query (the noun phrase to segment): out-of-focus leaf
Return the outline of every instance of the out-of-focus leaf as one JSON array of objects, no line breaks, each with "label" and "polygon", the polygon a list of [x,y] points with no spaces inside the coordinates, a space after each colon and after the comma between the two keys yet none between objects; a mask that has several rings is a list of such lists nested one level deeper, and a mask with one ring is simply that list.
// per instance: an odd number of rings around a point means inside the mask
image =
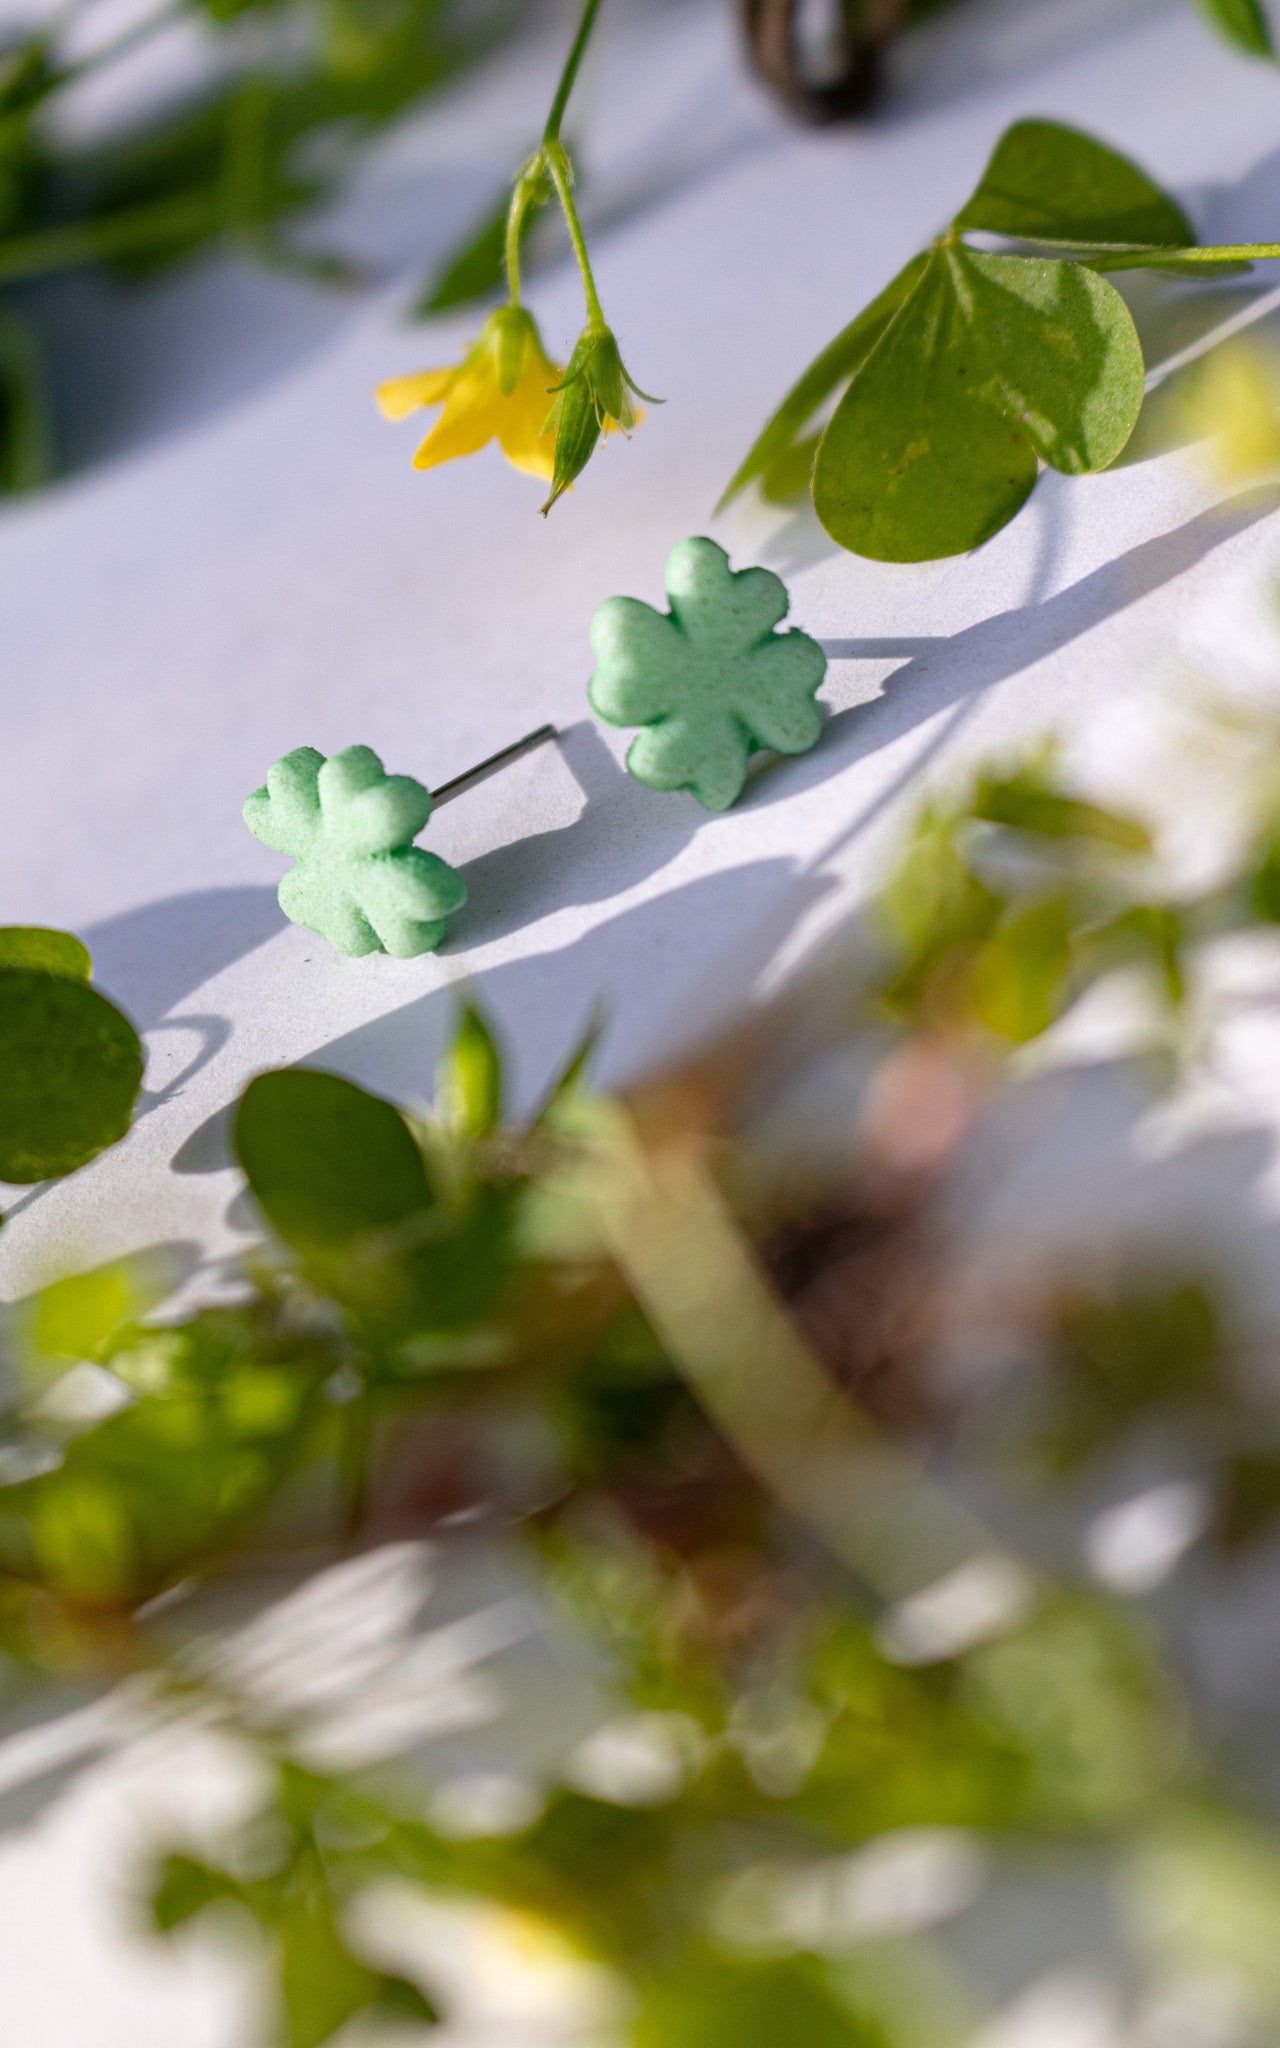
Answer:
[{"label": "out-of-focus leaf", "polygon": [[1274,1932],[1280,1921],[1280,1843],[1273,1832],[1227,1814],[1204,1813],[1168,1830],[1157,1832],[1135,1860],[1130,1896],[1150,1945],[1161,1959],[1184,1974],[1192,1966],[1249,1990],[1273,2024],[1280,2011],[1280,1951]]},{"label": "out-of-focus leaf", "polygon": [[1154,965],[1170,1003],[1181,1002],[1189,924],[1180,908],[1133,901],[1144,876],[1109,857],[1151,854],[1152,836],[1139,818],[1083,800],[1059,783],[1051,751],[1041,751],[1014,769],[981,773],[966,801],[952,809],[928,807],[905,856],[872,910],[870,922],[889,950],[881,1004],[900,1021],[978,1028],[1015,1046],[1046,1031],[1095,980],[1118,968]]},{"label": "out-of-focus leaf", "polygon": [[263,1074],[250,1084],[237,1107],[233,1145],[255,1197],[274,1230],[289,1245],[302,1253],[349,1249],[364,1237],[391,1229],[430,1206],[431,1194],[422,1156],[397,1108],[341,1077],[314,1069],[294,1068]]},{"label": "out-of-focus leaf", "polygon": [[975,874],[960,850],[958,818],[932,808],[922,816],[906,854],[876,904],[872,918],[887,947],[891,966],[882,1001],[894,1016],[911,1017],[941,1001],[949,1001],[955,978],[954,962],[966,963],[974,950],[995,929],[1004,907],[1001,897]]},{"label": "out-of-focus leaf", "polygon": [[[511,1260],[517,1187],[514,1182],[493,1183],[468,1171],[452,1176],[441,1162],[440,1186],[435,1186],[407,1124],[392,1104],[337,1076],[299,1067],[257,1077],[240,1102],[234,1128],[234,1147],[256,1198],[277,1235],[301,1256],[314,1283],[387,1338],[409,1338],[468,1327],[489,1312],[505,1284]],[[479,1092],[471,1104],[478,1114],[493,1077],[477,1038],[470,1038],[471,1055],[479,1062]]]},{"label": "out-of-focus leaf", "polygon": [[1126,1824],[1150,1812],[1181,1766],[1180,1732],[1167,1685],[1151,1649],[1119,1612],[1066,1595],[1045,1604],[1028,1623],[969,1654],[965,1660],[966,1697],[974,1709],[1017,1744],[1029,1763],[1022,1822],[1035,1826],[1102,1827]]},{"label": "out-of-focus leaf", "polygon": [[1023,1807],[1032,1765],[1012,1732],[976,1710],[949,1666],[912,1670],[890,1663],[865,1629],[851,1622],[833,1628],[818,1647],[811,1676],[814,1693],[829,1724],[819,1756],[792,1802],[796,1813],[850,1841],[861,1841],[886,1830],[919,1825],[1005,1827]]},{"label": "out-of-focus leaf", "polygon": [[351,1950],[342,1925],[353,1883],[342,1856],[327,1850],[322,1831],[332,1802],[325,1782],[286,1764],[279,1773],[276,1801],[251,1819],[248,1834],[266,1827],[279,1838],[273,1865],[263,1876],[240,1877],[185,1855],[170,1855],[161,1865],[152,1895],[152,1915],[161,1932],[173,1931],[210,1906],[232,1903],[255,1922],[268,1950],[274,1982],[273,2038],[277,2048],[321,2048],[357,2017],[395,2027],[435,2025],[437,2010],[414,1983],[370,1966]]},{"label": "out-of-focus leaf", "polygon": [[[9,41],[0,34],[0,241],[37,225],[49,167],[48,149],[37,128],[36,113],[56,83],[58,74],[53,57],[53,37],[47,32],[21,33]],[[17,315],[7,311],[3,317],[11,348],[17,349],[17,377],[40,401],[38,363],[33,384],[29,359],[36,346],[31,332]]]},{"label": "out-of-focus leaf", "polygon": [[[484,1894],[560,1928],[571,1943],[596,1956],[624,1958],[656,1932],[668,1907],[673,1877],[669,1859],[670,1833],[662,1812],[639,1810],[562,1788],[554,1792],[534,1825],[517,1837],[449,1846],[448,1863],[455,1886]],[[438,1852],[429,1837],[422,1837],[420,1875],[430,1883]]]},{"label": "out-of-focus leaf", "polygon": [[39,345],[31,326],[7,308],[0,308],[0,490],[15,493],[33,489],[47,481],[52,473],[52,432],[45,387],[44,369]]},{"label": "out-of-focus leaf", "polygon": [[123,277],[140,278],[188,257],[229,231],[241,233],[250,223],[259,233],[267,224],[304,208],[322,195],[322,181],[295,173],[291,162],[299,137],[289,118],[290,92],[282,83],[251,78],[234,80],[213,96],[87,152],[81,175],[87,192],[87,209],[108,260]]},{"label": "out-of-focus leaf", "polygon": [[96,1426],[71,1439],[57,1467],[6,1489],[0,1502],[0,1546],[11,1568],[89,1605],[132,1606],[188,1572],[235,1535],[262,1506],[298,1454],[332,1356],[296,1339],[285,1355],[260,1357],[252,1322],[224,1312],[214,1312],[182,1329],[143,1332],[122,1352],[106,1346],[106,1363],[135,1398]]},{"label": "out-of-focus leaf", "polygon": [[1086,934],[1083,946],[1096,955],[1100,964],[1112,955],[1118,963],[1135,963],[1154,969],[1167,1002],[1176,1007],[1183,1001],[1186,989],[1184,957],[1188,934],[1185,916],[1176,906],[1157,904],[1138,904]]},{"label": "out-of-focus leaf", "polygon": [[686,1415],[691,1396],[670,1363],[658,1339],[635,1307],[629,1307],[610,1327],[577,1368],[554,1392],[551,1416],[572,1472],[595,1477],[618,1473],[634,1462],[649,1473]]},{"label": "out-of-focus leaf", "polygon": [[69,1175],[126,1134],[142,1078],[144,1053],[134,1027],[105,997],[80,981],[26,967],[0,966],[0,1178],[24,1184]]},{"label": "out-of-focus leaf", "polygon": [[0,927],[0,967],[28,968],[78,981],[89,982],[93,965],[88,950],[76,936],[62,931],[37,927]]},{"label": "out-of-focus leaf", "polygon": [[979,778],[969,810],[974,817],[1050,839],[1078,840],[1136,854],[1151,852],[1151,834],[1141,821],[1064,793],[1038,763],[1031,762],[1014,773],[1002,776],[986,774]]},{"label": "out-of-focus leaf", "polygon": [[1228,1458],[1224,1466],[1214,1531],[1217,1539],[1227,1551],[1236,1551],[1271,1533],[1280,1519],[1280,1450],[1267,1448],[1243,1450]]},{"label": "out-of-focus leaf", "polygon": [[510,195],[505,187],[496,205],[444,257],[409,310],[409,318],[417,320],[489,298],[500,290],[503,282],[506,229]]},{"label": "out-of-focus leaf", "polygon": [[234,21],[250,13],[258,13],[271,11],[283,4],[283,0],[196,0],[198,4],[205,13],[216,22],[223,23]]},{"label": "out-of-focus leaf", "polygon": [[1261,0],[1194,0],[1195,5],[1220,35],[1242,53],[1251,57],[1274,58],[1276,53],[1271,28]]},{"label": "out-of-focus leaf", "polygon": [[630,2039],[634,2048],[784,2048],[888,2048],[885,2033],[875,2021],[852,2012],[836,1994],[820,1966],[801,1958],[775,1961],[734,1960],[709,1953],[692,1958],[644,1986]]},{"label": "out-of-focus leaf", "polygon": [[363,142],[395,117],[476,60],[509,26],[502,9],[472,28],[439,0],[329,0],[311,16],[317,33],[310,58],[289,68],[240,67],[211,93],[164,108],[72,153],[71,166],[87,217],[101,238],[103,256],[125,275],[140,277],[188,257],[230,232],[272,262],[284,261],[325,276],[350,279],[350,266],[321,257],[319,264],[280,243],[280,225],[326,197]]},{"label": "out-of-focus leaf", "polygon": [[563,1066],[548,1087],[535,1117],[536,1124],[553,1123],[558,1115],[577,1093],[606,1027],[606,1016],[598,1005],[592,1010],[580,1038]]},{"label": "out-of-focus leaf", "polygon": [[1001,897],[977,878],[958,850],[957,818],[932,808],[923,814],[906,854],[885,889],[879,912],[882,925],[911,953],[931,954],[958,944],[969,944],[987,935],[1002,910]]},{"label": "out-of-focus leaf", "polygon": [[1055,1021],[1064,1004],[1073,957],[1073,922],[1070,904],[1061,897],[1050,897],[1006,917],[975,954],[964,995],[964,1006],[978,1023],[996,1036],[1019,1046],[1042,1034]]},{"label": "out-of-focus leaf", "polygon": [[159,1932],[170,1932],[212,1904],[235,1898],[238,1888],[225,1874],[206,1864],[186,1855],[171,1854],[165,1858],[151,1897],[152,1914]]},{"label": "out-of-focus leaf", "polygon": [[1195,1282],[1158,1280],[1129,1288],[1117,1298],[1083,1295],[1061,1301],[1053,1317],[1051,1335],[1054,1389],[1042,1418],[1042,1447],[1055,1465],[1067,1470],[1108,1446],[1139,1418],[1160,1413],[1185,1414],[1221,1404],[1224,1394],[1225,1350],[1219,1312],[1209,1291]]},{"label": "out-of-focus leaf", "polygon": [[470,1005],[464,1010],[452,1042],[441,1059],[437,1079],[437,1107],[451,1131],[461,1138],[479,1140],[491,1136],[498,1126],[502,1108],[502,1061],[496,1042],[479,1011]]},{"label": "out-of-focus leaf", "polygon": [[270,1925],[278,1955],[280,1998],[282,2011],[281,2048],[320,2048],[357,2016],[366,2014],[389,2023],[433,2025],[438,2015],[417,1987],[403,1979],[372,1969],[351,1953],[339,1930],[332,1901],[322,1883],[312,1881],[285,1895],[272,1915]]},{"label": "out-of-focus leaf", "polygon": [[1269,840],[1263,848],[1249,885],[1251,909],[1264,922],[1280,924],[1280,835]]},{"label": "out-of-focus leaf", "polygon": [[1200,458],[1213,480],[1229,490],[1265,481],[1280,469],[1280,382],[1270,353],[1243,338],[1212,349],[1199,368],[1181,409],[1186,437],[1200,444]]},{"label": "out-of-focus leaf", "polygon": [[0,115],[10,116],[26,110],[39,101],[56,75],[51,40],[47,33],[26,33],[0,47]]},{"label": "out-of-focus leaf", "polygon": [[272,123],[275,110],[275,95],[267,80],[249,76],[229,101],[221,182],[221,201],[225,222],[233,231],[250,232],[271,212],[270,187],[275,167],[272,151]]},{"label": "out-of-focus leaf", "polygon": [[36,1350],[45,1358],[94,1360],[121,1328],[141,1318],[163,1294],[165,1282],[146,1272],[141,1261],[117,1260],[86,1273],[71,1275],[44,1288],[35,1300],[31,1332]]}]

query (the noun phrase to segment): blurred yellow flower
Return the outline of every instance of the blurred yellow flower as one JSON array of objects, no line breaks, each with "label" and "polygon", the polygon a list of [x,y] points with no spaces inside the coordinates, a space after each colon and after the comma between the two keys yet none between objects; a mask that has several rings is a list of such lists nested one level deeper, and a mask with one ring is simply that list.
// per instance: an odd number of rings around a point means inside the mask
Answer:
[{"label": "blurred yellow flower", "polygon": [[535,320],[524,308],[508,305],[494,313],[460,364],[392,378],[377,387],[376,399],[385,417],[398,422],[420,407],[443,406],[440,418],[414,457],[414,467],[424,469],[474,453],[496,438],[508,461],[517,469],[547,481],[554,475],[556,435],[547,427],[554,402],[553,391],[565,374],[545,353]]},{"label": "blurred yellow flower", "polygon": [[1206,454],[1217,479],[1224,484],[1253,482],[1280,467],[1280,380],[1274,360],[1249,344],[1226,345],[1212,351],[1205,364],[1191,400],[1191,429],[1211,442]]}]

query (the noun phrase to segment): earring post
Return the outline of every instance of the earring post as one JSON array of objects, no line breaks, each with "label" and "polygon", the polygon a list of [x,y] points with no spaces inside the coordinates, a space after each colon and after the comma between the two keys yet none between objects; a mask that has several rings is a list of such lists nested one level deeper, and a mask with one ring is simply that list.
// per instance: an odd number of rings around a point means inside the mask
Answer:
[{"label": "earring post", "polygon": [[433,805],[437,807],[468,791],[534,749],[559,737],[558,730],[552,723],[544,725],[431,792]]}]

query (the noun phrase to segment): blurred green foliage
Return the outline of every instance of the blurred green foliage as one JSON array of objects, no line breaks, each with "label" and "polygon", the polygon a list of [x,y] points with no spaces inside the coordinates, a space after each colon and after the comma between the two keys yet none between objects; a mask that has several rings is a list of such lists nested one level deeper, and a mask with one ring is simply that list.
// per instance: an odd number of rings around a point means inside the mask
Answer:
[{"label": "blurred green foliage", "polygon": [[125,1016],[90,984],[91,962],[87,949],[70,933],[31,927],[0,927],[0,1066],[4,1077],[0,1097],[0,1179],[22,1184],[66,1176],[118,1141],[128,1129],[142,1080],[144,1057],[138,1036]]},{"label": "blurred green foliage", "polygon": [[[292,226],[331,194],[371,140],[495,46],[522,15],[518,0],[475,7],[452,0],[169,0],[120,34],[96,33],[95,6],[10,35],[0,54],[0,288],[9,288],[0,309],[0,488],[27,489],[52,473],[53,434],[44,394],[38,329],[18,289],[24,282],[85,264],[105,265],[120,279],[142,279],[216,246],[227,246],[327,284],[352,283],[361,275],[353,260],[294,241]],[[98,134],[70,129],[59,117],[64,99],[86,78],[109,70],[185,20],[203,29],[208,53],[184,86],[142,98],[126,117]]]},{"label": "blurred green foliage", "polygon": [[38,1402],[24,1432],[25,1443],[46,1449],[49,1468],[6,1488],[0,1500],[0,1554],[4,1570],[83,1605],[128,1608],[152,1596],[240,1535],[302,1453],[324,1382],[338,1367],[334,1347],[309,1332],[291,1333],[265,1302],[245,1311],[210,1311],[179,1330],[153,1329],[125,1321],[96,1343],[89,1356],[113,1374],[123,1405],[83,1430],[42,1416]]},{"label": "blurred green foliage", "polygon": [[[466,1007],[438,1066],[435,1107],[410,1114],[337,1075],[300,1067],[257,1077],[237,1106],[234,1148],[266,1232],[231,1304],[166,1315],[162,1272],[132,1260],[61,1280],[8,1314],[0,1453],[0,1638],[11,1666],[92,1688],[132,1673],[177,1711],[194,1708],[256,1757],[262,1789],[253,1810],[209,1840],[159,1845],[151,1892],[156,1926],[170,1935],[206,1911],[248,1931],[271,1986],[261,2025],[280,2048],[320,2048],[350,2023],[430,2026],[448,1998],[365,1953],[362,1912],[388,1882],[499,1909],[513,1938],[604,1969],[618,1988],[616,2034],[637,2048],[715,2048],[721,2041],[903,2048],[961,2037],[922,2016],[923,1985],[954,2011],[978,2007],[914,1921],[872,1939],[857,1919],[864,1856],[939,1839],[1000,1859],[1064,1850],[1097,1858],[1127,1899],[1142,1970],[1186,1946],[1267,2003],[1275,1977],[1264,1933],[1279,1855],[1251,1788],[1147,1614],[1028,1561],[1018,1600],[966,1634],[907,1654],[871,1582],[771,1493],[729,1422],[708,1417],[674,1343],[660,1343],[592,1216],[619,1132],[633,1124],[649,1147],[706,1145],[693,1076],[625,1106],[593,1094],[584,1040],[529,1122],[509,1121],[501,1050],[479,1012]],[[1177,1036],[1204,951],[1237,932],[1268,933],[1274,824],[1264,815],[1231,868],[1198,895],[1163,884],[1157,836],[1140,817],[1091,802],[1047,751],[978,772],[952,800],[935,796],[861,928],[860,973],[845,980],[840,1031],[852,1046],[932,1047],[1009,1086],[1021,1054],[1100,982],[1136,974],[1156,1026]],[[479,1509],[516,1549],[622,1716],[596,1753],[565,1744],[503,1827],[440,1825],[417,1764],[319,1764],[309,1738],[314,1703],[343,1699],[344,1625],[335,1621],[323,1681],[274,1707],[211,1654],[200,1599],[244,1598],[266,1569],[298,1573]],[[1267,1537],[1280,1509],[1280,1404],[1240,1359],[1228,1303],[1208,1279],[1179,1268],[1076,1278],[1040,1302],[1041,1365],[1015,1435],[1043,1484],[1149,1441],[1192,1444],[1213,1502],[1207,1532],[1226,1557]],[[0,934],[0,973],[87,996],[87,958],[67,934]],[[754,1185],[732,1113],[713,1144],[725,1190]],[[714,1052],[709,1066],[721,1087],[737,1056]]]},{"label": "blurred green foliage", "polygon": [[164,1864],[154,1893],[153,1910],[158,1929],[168,1933],[210,1906],[232,1907],[255,1926],[269,1946],[278,1993],[275,2036],[287,2048],[320,2048],[354,2018],[379,2019],[402,2027],[416,2021],[429,2025],[437,2019],[435,2009],[419,1989],[404,1978],[372,1969],[353,1955],[342,1931],[341,1857],[333,1856],[326,1847],[325,1823],[344,1818],[340,1795],[309,1773],[285,1764],[277,1775],[278,1796],[270,1817],[280,1825],[272,1832],[257,1828],[256,1875],[233,1875],[185,1855],[171,1855]]}]

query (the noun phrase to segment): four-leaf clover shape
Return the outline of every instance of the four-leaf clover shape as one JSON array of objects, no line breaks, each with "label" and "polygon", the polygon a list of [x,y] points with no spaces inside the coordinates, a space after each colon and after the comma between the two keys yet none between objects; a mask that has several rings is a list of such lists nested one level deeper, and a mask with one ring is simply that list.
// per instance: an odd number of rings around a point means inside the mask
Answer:
[{"label": "four-leaf clover shape", "polygon": [[821,733],[822,711],[813,699],[825,676],[826,659],[818,643],[799,630],[775,631],[790,606],[784,583],[760,566],[734,573],[724,550],[707,537],[680,542],[667,561],[666,588],[671,610],[663,614],[638,599],[616,596],[598,607],[590,633],[597,666],[588,690],[593,709],[607,724],[643,726],[627,755],[627,768],[640,781],[658,790],[689,789],[709,810],[727,810],[743,792],[750,755],[761,748],[796,755],[814,747]]},{"label": "four-leaf clover shape", "polygon": [[321,934],[338,952],[356,957],[380,950],[403,959],[436,949],[446,934],[446,919],[466,902],[466,887],[458,873],[439,857],[413,844],[433,810],[430,792],[411,777],[387,775],[378,756],[366,746],[352,746],[328,759],[309,746],[295,749],[272,765],[265,786],[251,794],[244,805],[245,822],[259,840],[296,861],[278,885],[279,904],[291,921]]}]

